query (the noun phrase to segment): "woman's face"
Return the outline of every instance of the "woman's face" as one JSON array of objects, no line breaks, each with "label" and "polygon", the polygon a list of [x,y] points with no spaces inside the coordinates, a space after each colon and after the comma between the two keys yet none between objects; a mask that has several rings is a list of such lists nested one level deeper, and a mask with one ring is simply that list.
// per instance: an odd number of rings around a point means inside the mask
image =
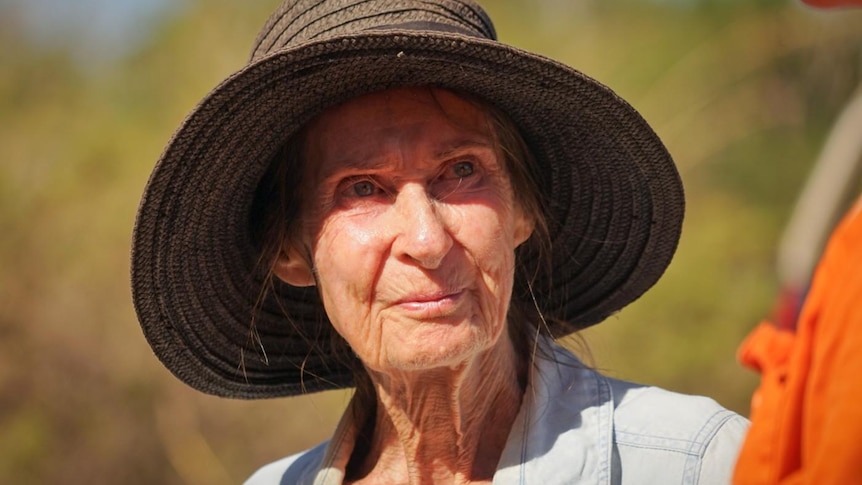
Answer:
[{"label": "woman's face", "polygon": [[[304,146],[304,191],[300,240],[288,246],[287,255],[275,271],[290,284],[317,284],[330,321],[368,368],[382,372],[419,370],[460,364],[497,343],[504,329],[513,282],[515,248],[529,237],[533,224],[516,205],[508,175],[490,122],[483,110],[449,92],[427,89],[400,89],[356,98],[323,114],[309,126]],[[314,277],[304,261],[311,255]]]}]

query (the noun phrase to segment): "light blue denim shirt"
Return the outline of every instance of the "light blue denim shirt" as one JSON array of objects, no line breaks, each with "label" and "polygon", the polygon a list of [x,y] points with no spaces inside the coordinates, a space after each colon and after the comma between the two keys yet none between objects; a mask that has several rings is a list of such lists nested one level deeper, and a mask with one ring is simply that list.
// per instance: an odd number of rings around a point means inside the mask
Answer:
[{"label": "light blue denim shirt", "polygon": [[[544,355],[552,355],[553,359],[537,357],[519,413],[513,425],[493,479],[493,484],[536,484],[545,485],[568,484],[612,485],[649,484],[728,484],[748,425],[747,420],[704,397],[689,396],[608,378],[584,366],[574,355],[551,341],[543,341]],[[246,485],[305,484],[324,485],[342,484],[346,465],[353,447],[355,427],[347,411],[331,440],[305,452],[285,458],[261,468],[247,481]]]}]

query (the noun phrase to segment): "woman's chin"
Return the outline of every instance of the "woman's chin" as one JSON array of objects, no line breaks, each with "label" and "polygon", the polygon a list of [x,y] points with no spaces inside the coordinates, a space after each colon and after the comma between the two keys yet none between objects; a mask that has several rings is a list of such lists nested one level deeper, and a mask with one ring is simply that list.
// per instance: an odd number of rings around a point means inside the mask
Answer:
[{"label": "woman's chin", "polygon": [[488,329],[479,330],[468,323],[464,322],[459,324],[444,323],[440,324],[424,324],[422,330],[411,332],[410,338],[394,340],[387,348],[387,354],[382,361],[384,368],[378,370],[385,372],[389,370],[406,372],[461,367],[483,354],[496,342],[500,332],[492,332]]}]

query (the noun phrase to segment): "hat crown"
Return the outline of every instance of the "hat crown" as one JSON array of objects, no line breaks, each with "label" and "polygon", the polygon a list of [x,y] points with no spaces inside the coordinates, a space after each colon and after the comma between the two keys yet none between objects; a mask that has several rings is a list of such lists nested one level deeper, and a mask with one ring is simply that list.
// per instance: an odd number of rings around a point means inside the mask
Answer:
[{"label": "hat crown", "polygon": [[433,31],[455,33],[492,40],[496,40],[496,32],[488,15],[478,4],[470,0],[285,0],[268,20],[257,37],[251,58],[255,60],[269,54],[309,42],[377,30]]}]

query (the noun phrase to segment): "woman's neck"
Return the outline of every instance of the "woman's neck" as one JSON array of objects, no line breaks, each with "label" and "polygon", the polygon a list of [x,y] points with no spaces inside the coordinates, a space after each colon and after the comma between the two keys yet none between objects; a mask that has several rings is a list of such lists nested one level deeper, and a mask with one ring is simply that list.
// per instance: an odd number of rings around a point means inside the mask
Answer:
[{"label": "woman's neck", "polygon": [[525,366],[520,363],[510,342],[504,335],[495,347],[458,367],[394,375],[371,373],[378,399],[374,431],[364,458],[353,474],[356,483],[458,484],[491,482],[514,420],[519,410],[524,386]]}]

